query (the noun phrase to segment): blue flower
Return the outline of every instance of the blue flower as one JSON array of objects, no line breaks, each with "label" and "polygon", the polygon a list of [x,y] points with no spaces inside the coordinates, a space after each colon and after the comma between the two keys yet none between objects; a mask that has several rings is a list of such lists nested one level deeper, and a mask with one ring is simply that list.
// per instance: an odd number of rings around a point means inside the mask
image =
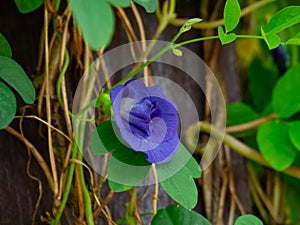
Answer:
[{"label": "blue flower", "polygon": [[132,79],[123,85],[119,85],[110,91],[110,95],[112,103],[112,108],[115,120],[122,137],[131,147],[134,151],[146,153],[146,160],[152,163],[158,164],[166,162],[175,154],[179,146],[179,140],[177,132],[178,122],[178,118],[176,105],[167,98],[163,93],[159,85],[146,87],[143,81],[139,79]]}]

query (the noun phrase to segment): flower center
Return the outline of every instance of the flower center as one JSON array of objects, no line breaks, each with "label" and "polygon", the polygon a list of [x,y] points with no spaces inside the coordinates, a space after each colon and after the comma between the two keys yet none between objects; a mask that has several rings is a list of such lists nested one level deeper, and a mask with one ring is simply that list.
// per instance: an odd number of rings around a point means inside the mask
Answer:
[{"label": "flower center", "polygon": [[125,122],[129,124],[129,127],[132,133],[136,136],[141,139],[145,139],[151,136],[151,130],[152,125],[158,120],[153,120],[154,118],[159,117],[161,116],[161,112],[156,103],[157,102],[152,102],[150,97],[146,97],[137,101],[135,99],[129,98],[123,98],[121,104],[121,111],[120,113]]}]

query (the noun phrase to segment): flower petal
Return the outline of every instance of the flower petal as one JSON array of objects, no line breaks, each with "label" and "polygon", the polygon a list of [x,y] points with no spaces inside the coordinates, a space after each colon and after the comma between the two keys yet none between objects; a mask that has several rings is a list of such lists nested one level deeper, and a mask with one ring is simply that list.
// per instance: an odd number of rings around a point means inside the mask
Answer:
[{"label": "flower petal", "polygon": [[[178,121],[177,109],[171,101],[154,96],[151,96],[151,101],[157,104],[158,109],[159,107],[160,113],[162,115],[159,115],[163,120],[164,121],[167,128],[168,129],[166,133],[165,140],[167,140],[171,138],[177,133]],[[155,117],[155,112],[154,115]]]},{"label": "flower petal", "polygon": [[179,145],[179,139],[176,133],[172,138],[167,141],[162,142],[161,144],[154,149],[146,152],[146,160],[152,163],[159,164],[164,163],[170,160],[175,153],[177,152]]}]

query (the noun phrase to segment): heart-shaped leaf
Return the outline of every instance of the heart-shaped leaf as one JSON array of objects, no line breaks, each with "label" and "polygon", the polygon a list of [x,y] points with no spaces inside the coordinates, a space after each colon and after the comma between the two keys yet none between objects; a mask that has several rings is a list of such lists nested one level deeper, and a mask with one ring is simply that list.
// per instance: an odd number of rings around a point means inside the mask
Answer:
[{"label": "heart-shaped leaf", "polygon": [[0,56],[0,78],[1,78],[14,88],[20,95],[24,101],[28,104],[32,104],[34,102],[35,98],[35,90],[31,81],[27,76],[22,67],[13,60],[11,58],[3,56]]},{"label": "heart-shaped leaf", "polygon": [[237,218],[237,219],[234,224],[235,225],[263,225],[262,221],[253,215],[249,214],[244,214],[246,215],[243,215]]},{"label": "heart-shaped leaf", "polygon": [[274,88],[272,95],[272,102],[273,108],[275,112],[279,117],[284,118],[288,118],[296,113],[300,111],[300,96],[299,92],[300,82],[300,63],[295,66],[290,68],[278,81]]},{"label": "heart-shaped leaf", "polygon": [[84,39],[89,45],[93,50],[98,50],[103,47],[107,46],[110,42],[113,35],[114,29],[114,24],[115,20],[113,12],[110,5],[106,1],[100,0],[87,0],[83,2],[79,0],[69,0],[71,7],[72,13],[78,27],[81,32]]},{"label": "heart-shaped leaf", "polygon": [[16,112],[16,101],[15,97],[13,93],[4,83],[0,82],[0,130],[4,128],[8,125],[10,124],[10,123],[13,119]]},{"label": "heart-shaped leaf", "polygon": [[43,4],[44,0],[14,0],[16,5],[18,9],[21,13],[27,13],[31,12],[35,10],[41,6]]},{"label": "heart-shaped leaf", "polygon": [[224,11],[224,21],[226,33],[227,33],[233,30],[238,25],[240,18],[240,11],[241,13],[240,6],[238,0],[227,0],[225,4]]},{"label": "heart-shaped leaf", "polygon": [[269,21],[265,30],[266,32],[277,33],[295,24],[300,22],[300,6],[289,6],[281,10],[274,15],[273,15]]},{"label": "heart-shaped leaf", "polygon": [[0,56],[5,56],[11,58],[12,56],[12,52],[9,44],[5,37],[0,33]]},{"label": "heart-shaped leaf", "polygon": [[[189,209],[195,207],[198,197],[198,193],[197,188],[194,181],[194,178],[199,178],[202,173],[199,165],[191,155],[190,155],[182,144],[180,144],[180,148],[170,161],[164,164],[157,165],[157,174],[163,188],[169,195],[171,197],[180,204]],[[181,167],[178,172],[178,163],[179,165],[183,162],[181,160],[189,156],[190,156],[189,160]],[[174,161],[170,163],[171,160]],[[174,164],[177,162],[177,165]],[[174,175],[174,171],[176,172]],[[189,193],[188,195],[185,193]],[[183,156],[181,157],[177,156]]]},{"label": "heart-shaped leaf", "polygon": [[153,219],[151,223],[151,225],[211,225],[211,223],[205,218],[201,215],[191,210],[188,210],[181,206],[172,205],[168,205],[165,209],[159,209]]},{"label": "heart-shaped leaf", "polygon": [[232,42],[237,38],[236,34],[232,33],[228,34],[223,32],[225,31],[223,29],[220,25],[218,28],[218,32],[219,38],[222,44],[223,45],[228,44]]},{"label": "heart-shaped leaf", "polygon": [[146,12],[151,13],[155,12],[155,9],[156,11],[158,5],[158,1],[156,0],[132,0],[143,7],[146,11]]},{"label": "heart-shaped leaf", "polygon": [[261,27],[261,31],[262,37],[263,37],[265,41],[268,46],[269,50],[277,48],[280,44],[281,42],[280,37],[275,33],[266,33]]},{"label": "heart-shaped leaf", "polygon": [[300,151],[300,121],[297,121],[290,123],[289,134],[289,136],[292,142],[296,148]]},{"label": "heart-shaped leaf", "polygon": [[284,170],[292,164],[297,154],[297,150],[294,146],[289,137],[289,123],[282,121],[271,121],[259,127],[257,135],[257,142],[260,150],[263,156],[270,164],[275,170],[280,171]]}]

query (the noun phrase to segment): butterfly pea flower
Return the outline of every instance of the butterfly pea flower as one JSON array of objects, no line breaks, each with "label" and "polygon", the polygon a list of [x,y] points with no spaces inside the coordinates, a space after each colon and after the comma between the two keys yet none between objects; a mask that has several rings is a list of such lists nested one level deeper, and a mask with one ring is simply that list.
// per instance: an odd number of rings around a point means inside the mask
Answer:
[{"label": "butterfly pea flower", "polygon": [[176,105],[164,95],[159,85],[146,87],[143,81],[139,79],[131,79],[123,85],[119,85],[110,91],[110,95],[112,103],[112,108],[116,124],[124,141],[136,152],[142,152],[146,154],[146,160],[151,163],[159,164],[169,161],[178,149],[179,145],[179,140],[177,131],[178,123],[178,117]]}]

